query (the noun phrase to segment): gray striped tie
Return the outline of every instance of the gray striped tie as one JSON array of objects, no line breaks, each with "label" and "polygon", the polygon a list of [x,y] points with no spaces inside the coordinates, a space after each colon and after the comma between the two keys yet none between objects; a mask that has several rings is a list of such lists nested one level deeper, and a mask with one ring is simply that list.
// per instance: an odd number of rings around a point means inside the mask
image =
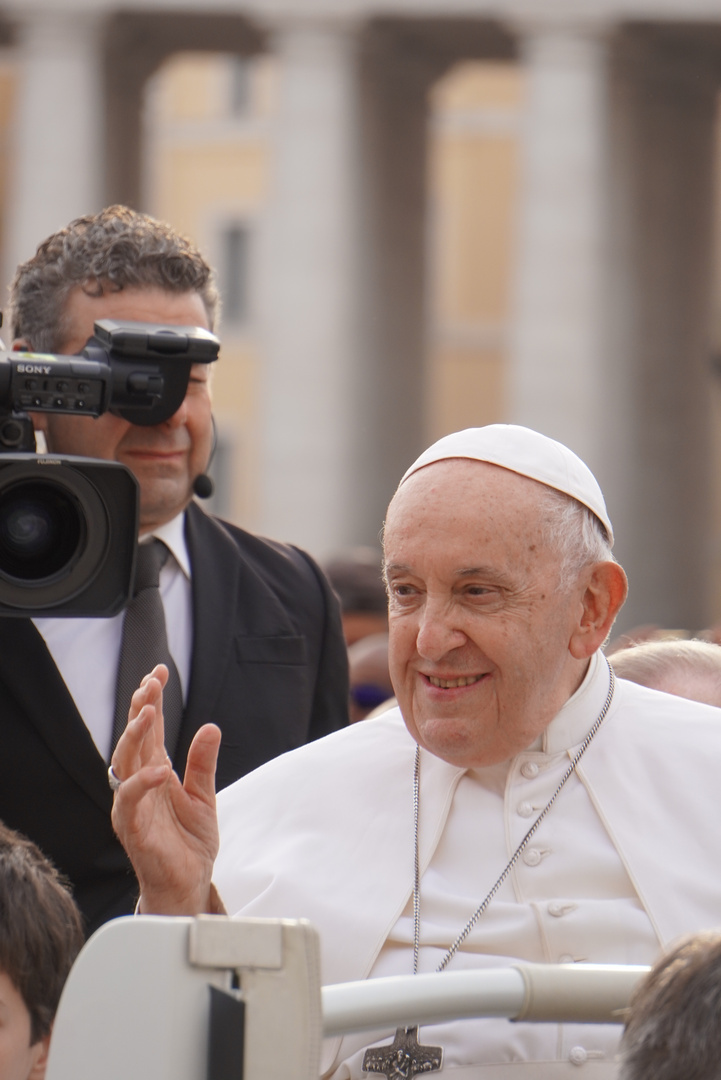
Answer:
[{"label": "gray striped tie", "polygon": [[125,612],[117,680],[112,746],[111,753],[125,728],[132,695],[145,675],[158,663],[166,664],[170,674],[163,696],[166,750],[172,759],[177,743],[183,711],[182,690],[177,668],[168,648],[165,615],[159,588],[160,571],[170,553],[162,540],[154,539],[138,546],[134,594]]}]

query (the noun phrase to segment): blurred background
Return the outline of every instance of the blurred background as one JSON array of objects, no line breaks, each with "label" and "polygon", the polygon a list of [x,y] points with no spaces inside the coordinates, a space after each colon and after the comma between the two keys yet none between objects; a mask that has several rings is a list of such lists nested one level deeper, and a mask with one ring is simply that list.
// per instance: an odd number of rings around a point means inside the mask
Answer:
[{"label": "blurred background", "polygon": [[323,560],[349,547],[377,544],[386,505],[401,474],[425,445],[450,430],[497,421],[525,423],[566,442],[592,466],[604,489],[632,592],[620,627],[649,623],[694,630],[721,620],[721,300],[718,149],[721,75],[721,7],[713,0],[218,0],[0,0],[0,254],[4,285],[45,236],[81,214],[121,201],[168,221],[195,240],[216,268],[224,304],[214,394],[219,433],[213,510],[252,530],[301,544]]}]

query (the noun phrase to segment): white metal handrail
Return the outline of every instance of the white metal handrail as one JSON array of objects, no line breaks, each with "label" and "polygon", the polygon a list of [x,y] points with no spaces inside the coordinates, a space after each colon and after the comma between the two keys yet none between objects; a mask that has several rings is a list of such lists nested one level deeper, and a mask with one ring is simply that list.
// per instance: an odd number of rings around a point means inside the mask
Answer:
[{"label": "white metal handrail", "polygon": [[475,1017],[505,1017],[516,1020],[570,1022],[622,1023],[631,992],[638,981],[650,968],[641,966],[578,964],[554,965],[518,963],[510,967],[385,978],[322,987],[323,1034],[328,1036],[402,1025],[408,1026]]}]

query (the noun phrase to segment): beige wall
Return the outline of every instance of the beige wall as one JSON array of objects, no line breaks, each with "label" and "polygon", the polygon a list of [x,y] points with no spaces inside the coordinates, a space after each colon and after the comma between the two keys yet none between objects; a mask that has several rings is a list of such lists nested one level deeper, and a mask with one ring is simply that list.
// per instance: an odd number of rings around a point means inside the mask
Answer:
[{"label": "beige wall", "polygon": [[[426,395],[427,436],[429,440],[451,430],[504,419],[504,363],[506,358],[516,174],[518,116],[523,86],[517,67],[510,64],[461,64],[440,81],[432,91],[429,184],[430,327]],[[217,265],[214,229],[223,216],[235,215],[261,224],[268,181],[269,125],[274,103],[274,62],[264,57],[250,62],[252,90],[248,113],[235,119],[228,114],[230,57],[183,53],[166,63],[149,87],[146,126],[147,157],[146,206],[193,237]],[[252,318],[240,333],[222,325],[223,353],[216,375],[217,414],[224,431],[236,439],[236,464],[231,517],[252,527],[256,500],[254,465],[258,435],[254,422],[259,356]]]},{"label": "beige wall", "polygon": [[459,428],[505,420],[504,372],[507,350],[517,164],[517,134],[522,82],[517,66],[509,64],[465,64],[458,65],[435,86],[431,97],[432,133],[429,166],[430,195],[429,242],[431,293],[431,332],[427,405],[429,437],[434,438]]},{"label": "beige wall", "polygon": [[[273,108],[274,68],[269,58],[249,62],[248,108],[234,113],[232,107],[232,58],[220,55],[191,53],[176,55],[164,64],[148,86],[145,121],[146,170],[144,203],[150,212],[168,221],[192,238],[216,267],[222,267],[221,236],[223,225],[235,221],[247,224],[256,242],[268,184],[268,120]],[[231,449],[233,464],[229,505],[219,508],[233,519],[252,528],[257,495],[255,483],[258,439],[256,417],[258,352],[256,345],[251,283],[251,308],[247,321],[235,325],[221,316],[219,330],[224,345],[214,375],[214,410],[220,433]],[[258,243],[251,243],[251,274],[258,269]]]}]

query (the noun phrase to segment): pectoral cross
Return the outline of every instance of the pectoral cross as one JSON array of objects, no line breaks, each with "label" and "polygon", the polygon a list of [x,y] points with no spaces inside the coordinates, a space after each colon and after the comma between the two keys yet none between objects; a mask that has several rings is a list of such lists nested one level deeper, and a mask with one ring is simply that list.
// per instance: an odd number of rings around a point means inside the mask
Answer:
[{"label": "pectoral cross", "polygon": [[441,1070],[443,1051],[442,1047],[420,1045],[417,1037],[418,1027],[406,1028],[397,1028],[393,1043],[388,1046],[369,1048],[364,1055],[362,1068],[364,1072],[382,1074],[389,1080],[409,1080],[419,1074],[433,1072]]}]

